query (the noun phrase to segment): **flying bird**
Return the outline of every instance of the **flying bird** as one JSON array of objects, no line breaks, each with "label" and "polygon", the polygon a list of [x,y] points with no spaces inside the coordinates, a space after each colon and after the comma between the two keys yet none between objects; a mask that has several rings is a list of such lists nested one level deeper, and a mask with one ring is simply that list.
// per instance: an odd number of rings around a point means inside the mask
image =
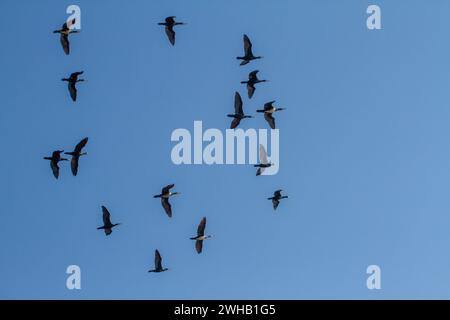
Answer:
[{"label": "flying bird", "polygon": [[273,103],[275,103],[275,101],[270,101],[264,105],[264,109],[260,110],[257,110],[257,112],[262,113],[264,113],[264,117],[265,119],[268,123],[271,129],[275,129],[275,119],[272,114],[278,111],[286,110],[286,108],[278,108],[273,106]]},{"label": "flying bird", "polygon": [[[60,35],[60,42],[64,51],[66,55],[70,55],[70,48],[69,35],[74,33],[78,33],[80,31],[74,30],[70,30],[70,28],[67,24],[67,22],[65,22],[60,30],[56,30],[52,32],[55,33],[59,33]],[[70,21],[70,26],[74,24],[75,24],[75,19],[74,19]]]},{"label": "flying bird", "polygon": [[88,138],[86,137],[77,144],[73,152],[65,152],[65,154],[70,155],[72,156],[71,163],[71,169],[73,176],[76,176],[78,171],[78,165],[79,159],[82,155],[83,156],[88,154],[85,152],[83,154],[82,150],[86,145],[88,141]]},{"label": "flying bird", "polygon": [[68,87],[70,95],[73,101],[75,102],[77,98],[77,94],[76,83],[86,81],[83,79],[79,79],[77,78],[85,72],[81,71],[82,72],[75,72],[71,74],[69,78],[64,78],[60,80],[68,82]]},{"label": "flying bird", "polygon": [[161,203],[168,217],[172,217],[172,210],[171,206],[169,202],[169,198],[174,195],[178,195],[181,193],[177,192],[171,192],[170,189],[171,189],[176,185],[172,184],[171,184],[166,186],[161,190],[161,194],[155,195],[154,194],[154,198],[161,198]]},{"label": "flying bird", "polygon": [[264,171],[267,168],[272,166],[273,164],[268,162],[267,154],[265,149],[263,145],[260,144],[260,163],[258,164],[256,164],[253,166],[258,168],[256,174],[256,176],[260,176]]},{"label": "flying bird", "polygon": [[105,233],[106,236],[110,235],[112,232],[112,228],[114,228],[116,226],[120,225],[120,223],[112,224],[110,218],[110,214],[108,210],[105,206],[102,206],[103,218],[103,226],[97,228],[97,230],[99,230],[103,229]]},{"label": "flying bird", "polygon": [[53,152],[51,157],[44,157],[45,160],[50,160],[50,166],[52,170],[53,174],[56,179],[58,179],[59,175],[59,169],[58,162],[63,161],[67,161],[69,160],[65,158],[61,158],[61,153],[65,152],[63,151],[65,150],[58,150]]},{"label": "flying bird", "polygon": [[179,25],[185,25],[185,23],[181,22],[175,22],[175,16],[170,16],[165,19],[165,22],[159,23],[157,24],[165,26],[165,32],[169,40],[172,45],[175,45],[175,32],[173,29],[174,26]]},{"label": "flying bird", "polygon": [[263,58],[260,56],[254,56],[252,52],[252,44],[250,40],[247,35],[244,34],[243,38],[244,46],[244,56],[235,58],[239,60],[244,60],[239,64],[242,66],[248,64],[250,61]]},{"label": "flying bird", "polygon": [[163,268],[162,265],[162,258],[158,250],[155,250],[155,259],[154,263],[155,265],[155,269],[147,271],[149,272],[153,272],[157,273],[164,272],[170,270],[167,268]]},{"label": "flying bird", "polygon": [[235,91],[235,98],[234,103],[235,113],[233,114],[229,114],[226,116],[234,118],[231,124],[230,129],[234,129],[239,125],[241,120],[245,118],[252,118],[252,116],[246,115],[244,114],[243,109],[243,104],[242,99],[239,93]]},{"label": "flying bird", "polygon": [[203,245],[203,241],[211,237],[210,235],[206,235],[204,234],[206,225],[206,217],[203,217],[201,221],[198,226],[197,231],[197,236],[195,237],[189,238],[192,240],[196,240],[195,247],[198,254],[200,254],[202,251]]},{"label": "flying bird", "polygon": [[256,89],[255,86],[255,84],[264,82],[268,82],[268,80],[262,80],[258,79],[257,74],[260,71],[256,70],[251,72],[250,72],[248,76],[248,81],[241,81],[241,84],[247,84],[247,88],[248,94],[249,99],[251,99]]},{"label": "flying bird", "polygon": [[280,189],[275,191],[273,197],[267,198],[268,200],[272,200],[272,202],[274,210],[276,210],[278,206],[281,199],[285,199],[289,197],[287,196],[282,196],[281,194],[282,190]]}]

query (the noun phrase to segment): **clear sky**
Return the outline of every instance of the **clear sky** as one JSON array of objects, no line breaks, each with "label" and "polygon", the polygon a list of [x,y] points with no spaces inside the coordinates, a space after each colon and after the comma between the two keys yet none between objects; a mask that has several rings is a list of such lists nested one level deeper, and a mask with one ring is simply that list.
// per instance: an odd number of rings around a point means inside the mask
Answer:
[{"label": "clear sky", "polygon": [[[183,1],[30,1],[2,0],[0,26],[0,141],[2,148],[0,160],[0,298],[125,299],[247,299],[355,298],[362,299],[419,298],[450,298],[450,47],[448,39],[449,1],[316,0],[304,1]],[[179,128],[192,130],[194,120],[202,120],[205,128],[228,129],[236,89],[243,95],[244,109],[250,114],[272,99],[288,109],[276,115],[280,136],[280,172],[274,176],[256,177],[252,166],[175,166],[170,159],[172,130]],[[77,178],[71,175],[68,162],[62,164],[60,180],[53,179],[48,162],[41,159],[57,149],[71,150],[86,135],[90,139]],[[65,57],[55,31],[66,19],[66,6],[77,3],[82,9],[82,32],[71,37],[72,54]],[[154,194],[171,182],[182,195],[172,200],[174,216],[169,220]],[[191,238],[202,216],[208,217],[207,233],[214,235],[198,256]],[[171,14],[188,25],[177,28],[177,44],[170,47],[162,27],[155,25]],[[245,32],[252,40],[255,53],[265,57],[241,68],[235,57],[242,54],[242,36]],[[61,78],[81,69],[87,82],[79,84],[79,100],[73,103]],[[241,82],[254,68],[270,83],[261,84],[250,102]],[[101,225],[101,205],[108,206],[114,222],[123,222],[108,238],[95,228]],[[370,31],[366,28],[367,5],[378,4],[382,11],[382,30]],[[382,269],[382,290],[366,289],[366,268],[373,263]],[[82,290],[66,290],[66,267],[72,264],[80,265]],[[159,249],[170,272],[150,275],[155,247]],[[290,197],[274,212],[267,197],[280,187]],[[242,128],[268,128],[260,113],[257,118],[243,121]]]}]

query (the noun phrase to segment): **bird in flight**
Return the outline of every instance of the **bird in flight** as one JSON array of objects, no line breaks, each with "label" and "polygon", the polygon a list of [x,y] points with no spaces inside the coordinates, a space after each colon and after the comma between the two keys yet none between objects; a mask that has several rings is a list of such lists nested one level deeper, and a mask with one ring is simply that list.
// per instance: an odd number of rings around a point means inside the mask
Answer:
[{"label": "bird in flight", "polygon": [[155,250],[155,260],[154,262],[155,266],[153,270],[149,270],[148,272],[153,272],[157,273],[164,272],[170,270],[167,268],[163,268],[162,265],[162,258],[158,250]]},{"label": "bird in flight", "polygon": [[234,105],[235,113],[233,114],[229,114],[226,116],[234,118],[232,122],[230,127],[231,129],[235,129],[240,123],[242,119],[247,118],[252,118],[252,116],[246,115],[244,114],[243,109],[243,104],[242,99],[239,93],[235,91],[235,96]]},{"label": "bird in flight", "polygon": [[172,217],[172,210],[171,205],[169,202],[169,198],[172,196],[181,194],[178,192],[171,192],[170,189],[171,189],[175,186],[173,183],[162,188],[161,193],[157,195],[154,195],[154,198],[161,198],[161,203],[168,217]]},{"label": "bird in flight", "polygon": [[257,112],[262,113],[264,113],[264,117],[265,119],[268,123],[271,129],[275,129],[275,118],[273,117],[273,113],[284,110],[286,110],[286,108],[278,108],[273,106],[273,103],[275,103],[275,101],[269,101],[271,102],[267,102],[264,106],[264,109],[258,110],[257,111]]},{"label": "bird in flight", "polygon": [[247,84],[247,88],[248,94],[249,99],[251,99],[256,89],[255,86],[255,84],[264,82],[268,82],[268,80],[262,80],[258,79],[257,74],[260,71],[256,70],[251,72],[250,72],[248,76],[248,81],[241,81],[241,84]]},{"label": "bird in flight", "polygon": [[158,25],[162,25],[165,26],[165,32],[168,38],[170,43],[173,45],[175,45],[175,32],[173,29],[174,26],[179,25],[184,25],[187,23],[179,22],[175,22],[175,16],[170,16],[165,19],[165,22],[158,23]]},{"label": "bird in flight", "polygon": [[83,79],[79,79],[77,78],[85,72],[81,71],[79,72],[75,72],[71,74],[69,78],[64,78],[60,80],[67,82],[68,82],[68,89],[71,97],[74,102],[75,102],[77,98],[77,94],[76,83],[86,81]]},{"label": "bird in flight", "polygon": [[235,58],[243,61],[239,64],[242,66],[248,64],[250,61],[263,58],[262,56],[254,56],[252,50],[252,44],[250,40],[247,35],[244,34],[243,38],[244,46],[244,56]]},{"label": "bird in flight", "polygon": [[272,201],[273,206],[274,210],[276,210],[278,206],[281,199],[285,199],[289,197],[287,196],[282,196],[281,194],[282,190],[280,189],[275,191],[273,196],[267,199]]},{"label": "bird in flight", "polygon": [[260,144],[260,163],[258,164],[256,164],[253,166],[258,168],[256,174],[256,176],[260,176],[264,171],[267,168],[271,167],[273,164],[268,162],[267,154],[265,149],[263,145]]},{"label": "bird in flight", "polygon": [[103,216],[102,214],[103,222],[103,226],[97,228],[97,230],[99,230],[103,229],[105,233],[106,236],[110,235],[112,232],[112,228],[114,228],[116,226],[120,225],[120,223],[113,224],[111,223],[110,214],[108,210],[105,206],[101,206],[102,210]]},{"label": "bird in flight", "polygon": [[211,235],[205,235],[206,219],[204,216],[198,226],[197,231],[197,236],[189,238],[192,240],[196,240],[195,247],[198,254],[200,254],[202,251],[203,245],[203,241],[209,238],[211,238]]},{"label": "bird in flight", "polygon": [[74,33],[78,33],[80,31],[76,30],[70,30],[70,26],[74,25],[76,20],[72,19],[73,20],[69,21],[69,25],[65,22],[60,30],[56,30],[52,33],[59,33],[60,35],[60,42],[64,51],[66,55],[70,55],[70,48],[69,35]]},{"label": "bird in flight", "polygon": [[77,144],[73,152],[65,152],[65,154],[70,155],[72,156],[71,163],[71,169],[73,176],[76,176],[78,171],[78,165],[79,159],[82,155],[83,156],[88,154],[85,152],[83,154],[82,150],[86,145],[88,141],[88,138],[86,137]]},{"label": "bird in flight", "polygon": [[53,174],[56,179],[58,179],[59,175],[59,169],[58,163],[61,161],[67,161],[69,160],[65,158],[61,158],[61,153],[65,152],[63,151],[65,150],[58,150],[53,152],[51,157],[44,157],[45,160],[50,160],[50,166],[52,170]]}]

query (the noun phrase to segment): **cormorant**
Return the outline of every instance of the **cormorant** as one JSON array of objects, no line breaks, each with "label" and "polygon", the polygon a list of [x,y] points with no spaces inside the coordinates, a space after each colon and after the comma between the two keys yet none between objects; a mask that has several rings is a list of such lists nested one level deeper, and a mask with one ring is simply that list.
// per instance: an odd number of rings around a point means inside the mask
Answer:
[{"label": "cormorant", "polygon": [[252,116],[246,115],[244,114],[243,109],[243,105],[241,97],[239,93],[235,91],[235,100],[234,102],[235,114],[229,114],[226,116],[234,118],[231,124],[230,129],[234,129],[239,125],[241,120],[245,118],[252,118]]},{"label": "cormorant", "polygon": [[65,150],[58,150],[53,152],[51,157],[44,157],[45,160],[50,160],[50,166],[52,170],[53,174],[56,179],[58,179],[59,175],[59,169],[58,162],[61,161],[67,161],[69,160],[65,158],[61,158],[61,153],[65,152],[63,151]]},{"label": "cormorant", "polygon": [[275,129],[275,118],[273,117],[273,113],[276,113],[274,112],[285,110],[285,108],[277,108],[273,106],[273,103],[276,101],[270,101],[264,105],[264,109],[262,110],[257,110],[257,112],[262,113],[264,113],[264,117],[267,122],[268,122],[271,129]]},{"label": "cormorant", "polygon": [[158,25],[162,25],[165,26],[165,31],[167,36],[169,40],[172,45],[175,45],[175,32],[173,29],[174,26],[179,25],[183,25],[186,23],[179,22],[175,22],[175,16],[170,16],[165,19],[165,22],[161,23],[158,23]]},{"label": "cormorant", "polygon": [[257,74],[260,71],[256,70],[251,72],[250,72],[248,76],[248,81],[241,81],[241,84],[247,84],[247,88],[248,94],[249,99],[251,99],[256,89],[255,86],[255,84],[263,82],[268,82],[268,80],[262,80],[258,79]]},{"label": "cormorant", "polygon": [[239,64],[242,66],[247,64],[251,61],[256,59],[260,59],[263,57],[259,56],[254,56],[252,52],[252,44],[250,40],[247,35],[244,34],[243,38],[244,46],[244,56],[242,57],[237,57],[238,60],[244,60]]},{"label": "cormorant", "polygon": [[287,196],[282,196],[281,193],[282,189],[275,191],[273,197],[267,198],[268,200],[272,200],[272,202],[274,210],[276,210],[278,206],[281,199],[284,199],[289,197]]},{"label": "cormorant", "polygon": [[196,240],[195,247],[198,254],[200,254],[202,251],[203,245],[203,241],[212,237],[209,235],[205,236],[204,231],[205,231],[206,223],[206,217],[203,217],[201,221],[198,226],[197,231],[197,236],[195,237],[189,238],[192,240]]},{"label": "cormorant", "polygon": [[74,176],[76,176],[78,171],[78,164],[80,156],[83,156],[88,154],[86,152],[82,153],[82,149],[84,148],[88,141],[88,138],[86,137],[77,144],[73,152],[65,152],[65,154],[70,155],[72,156],[71,163],[71,170]]},{"label": "cormorant", "polygon": [[167,268],[163,268],[162,265],[162,258],[158,250],[155,250],[155,260],[154,265],[155,263],[155,269],[147,271],[149,272],[153,272],[158,273],[170,270]]},{"label": "cormorant", "polygon": [[[67,24],[67,22],[65,22],[60,30],[56,30],[52,33],[59,33],[60,35],[60,41],[63,49],[66,55],[70,55],[70,45],[68,37],[69,37],[69,34],[76,33],[80,32],[76,30],[70,30],[70,29]],[[70,25],[72,25],[75,23],[75,19],[73,19]]]},{"label": "cormorant", "polygon": [[64,78],[60,80],[68,82],[68,87],[72,100],[75,102],[77,98],[77,94],[76,83],[79,82],[86,81],[83,79],[78,79],[78,76],[83,74],[84,72],[82,71],[80,72],[75,72],[71,74],[69,78]]},{"label": "cormorant", "polygon": [[97,230],[99,230],[103,229],[105,233],[106,236],[110,235],[112,232],[112,228],[116,226],[120,225],[120,223],[112,224],[110,218],[110,214],[108,210],[105,206],[102,206],[103,218],[103,226],[97,228]]},{"label": "cormorant", "polygon": [[173,183],[162,188],[161,194],[157,195],[154,195],[154,198],[161,198],[161,203],[166,213],[169,217],[172,217],[172,211],[171,206],[169,202],[169,199],[171,196],[181,194],[178,192],[171,192],[170,189],[171,189],[175,186]]}]

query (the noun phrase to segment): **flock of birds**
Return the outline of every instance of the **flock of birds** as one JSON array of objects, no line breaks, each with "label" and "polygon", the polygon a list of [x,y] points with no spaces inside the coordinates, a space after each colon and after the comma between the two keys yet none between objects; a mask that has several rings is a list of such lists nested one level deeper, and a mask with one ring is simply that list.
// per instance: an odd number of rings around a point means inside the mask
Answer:
[{"label": "flock of birds", "polygon": [[[60,174],[59,162],[64,161],[69,161],[69,159],[61,157],[62,154],[71,156],[71,171],[74,177],[78,175],[79,160],[81,156],[88,155],[83,150],[89,141],[87,136],[77,144],[72,152],[64,152],[64,150],[57,150],[52,153],[51,157],[44,157],[45,160],[49,160],[51,169],[55,178],[58,179]],[[75,24],[75,18],[71,21],[64,23],[61,29],[53,31],[60,34],[60,42],[66,55],[70,55],[70,48],[69,35],[80,32],[70,27]],[[156,198],[160,198],[162,207],[169,218],[172,218],[172,207],[169,201],[170,197],[180,194],[179,192],[171,192],[175,184],[170,184],[162,188],[161,193],[153,196]],[[240,94],[236,91],[234,105],[235,113],[226,116],[233,118],[230,128],[235,129],[243,119],[253,117],[244,113],[242,99]],[[195,241],[195,248],[198,254],[202,253],[204,240],[211,238],[211,235],[205,235],[207,218],[203,216],[197,228],[197,235],[189,239]],[[258,113],[264,113],[264,118],[272,129],[276,129],[274,114],[275,112],[285,110],[285,108],[279,108],[274,106],[275,101],[270,101],[265,104],[263,109],[257,110]],[[165,21],[157,24],[164,26],[167,37],[171,45],[175,46],[175,35],[174,26],[181,25],[185,25],[186,23],[175,21],[176,16],[170,16],[165,19]],[[83,71],[74,72],[67,78],[60,79],[68,84],[68,89],[72,100],[76,103],[77,97],[77,92],[76,83],[86,81],[79,78],[83,73]],[[244,34],[243,38],[244,46],[244,56],[236,58],[243,61],[239,64],[243,66],[254,60],[261,59],[261,56],[254,56],[252,49],[252,44],[248,36]],[[120,223],[112,223],[110,213],[106,207],[102,206],[102,211],[103,225],[96,229],[103,230],[107,237],[112,233],[113,228],[120,225]],[[255,85],[259,83],[268,82],[268,80],[261,80],[257,78],[258,70],[255,70],[249,73],[247,81],[240,82],[247,85],[247,93],[250,100],[253,96],[256,89]],[[260,163],[253,166],[257,168],[256,176],[261,175],[264,170],[272,165],[268,160],[266,151],[262,145],[260,145]],[[156,248],[154,258],[154,269],[147,271],[157,273],[167,271],[169,268],[163,268],[161,255]],[[282,190],[276,190],[272,196],[266,199],[272,201],[273,209],[276,210],[281,200],[289,197],[281,195]]]}]

